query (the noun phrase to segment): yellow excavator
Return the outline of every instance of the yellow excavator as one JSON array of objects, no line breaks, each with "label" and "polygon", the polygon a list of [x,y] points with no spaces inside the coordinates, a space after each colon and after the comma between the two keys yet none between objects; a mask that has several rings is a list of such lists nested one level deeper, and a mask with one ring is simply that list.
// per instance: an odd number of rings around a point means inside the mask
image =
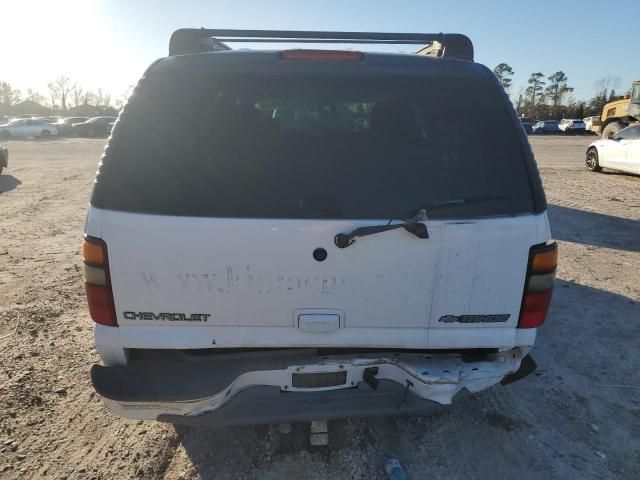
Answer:
[{"label": "yellow excavator", "polygon": [[640,80],[632,82],[631,95],[627,98],[610,102],[604,105],[600,120],[600,125],[595,133],[600,133],[603,138],[612,138],[621,130],[629,125],[640,121]]}]

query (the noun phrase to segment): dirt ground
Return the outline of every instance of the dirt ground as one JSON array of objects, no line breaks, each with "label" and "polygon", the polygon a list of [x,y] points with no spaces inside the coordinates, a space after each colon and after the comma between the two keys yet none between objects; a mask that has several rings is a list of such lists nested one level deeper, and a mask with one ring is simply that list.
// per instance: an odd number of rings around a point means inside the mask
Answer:
[{"label": "dirt ground", "polygon": [[128,421],[111,415],[93,392],[88,376],[89,365],[100,360],[93,347],[92,326],[84,304],[79,251],[84,215],[103,140],[9,141],[10,163],[0,180],[0,478],[169,479],[386,479],[381,466],[387,455],[398,456],[410,479],[456,478],[581,479],[640,478],[640,200],[640,177],[616,173],[589,173],[583,166],[584,151],[592,137],[531,138],[547,193],[553,234],[560,242],[561,259],[552,307],[533,354],[540,369],[523,381],[459,398],[452,407],[434,406],[433,412],[421,418],[360,419],[330,423],[331,446],[316,451],[308,446],[308,425],[295,425],[292,433],[283,433],[275,427],[229,428],[221,430],[176,428],[165,424]]}]

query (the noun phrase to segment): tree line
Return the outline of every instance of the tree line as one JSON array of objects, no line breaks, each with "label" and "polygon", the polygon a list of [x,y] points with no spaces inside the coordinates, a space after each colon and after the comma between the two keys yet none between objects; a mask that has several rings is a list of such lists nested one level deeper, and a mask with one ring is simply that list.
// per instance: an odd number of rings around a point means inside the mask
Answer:
[{"label": "tree line", "polygon": [[[503,88],[510,96],[519,115],[540,119],[582,118],[586,116],[599,115],[607,102],[623,98],[615,92],[619,87],[620,81],[619,77],[608,76],[601,78],[594,83],[594,96],[587,101],[576,100],[572,93],[575,89],[570,86],[567,75],[561,70],[547,76],[540,72],[532,72],[525,87],[521,87],[517,94],[512,94],[512,78],[515,72],[508,63],[499,63],[493,71]],[[32,89],[27,89],[25,94],[7,82],[0,81],[0,114],[45,113],[53,114],[90,116],[103,115],[115,115],[125,102],[128,95],[124,95],[114,101],[109,93],[100,88],[95,91],[86,90],[68,76],[60,76],[48,83],[48,96]],[[20,104],[25,101],[33,102],[23,108],[27,109],[36,104],[42,107],[39,112],[21,111]]]},{"label": "tree line", "polygon": [[[9,82],[0,81],[0,114],[24,114],[33,113],[42,114],[47,113],[52,114],[88,116],[107,115],[115,115],[126,101],[126,97],[119,98],[114,101],[111,94],[99,87],[96,91],[86,90],[68,76],[60,76],[48,83],[48,90],[47,95],[32,89],[27,89],[25,93],[14,87]],[[40,111],[21,111],[36,108]],[[25,101],[30,103],[24,106]]]},{"label": "tree line", "polygon": [[[621,85],[618,77],[608,76],[598,79],[594,84],[594,95],[588,100],[576,100],[572,93],[575,89],[570,86],[567,75],[562,71],[558,71],[546,77],[542,72],[532,72],[525,87],[521,87],[517,94],[510,96],[519,115],[539,119],[583,118],[587,116],[593,116],[600,115],[603,107],[608,102],[624,98],[624,95],[617,95],[616,90]],[[507,93],[511,94],[513,71],[512,67],[506,63],[500,63],[492,70]]]}]

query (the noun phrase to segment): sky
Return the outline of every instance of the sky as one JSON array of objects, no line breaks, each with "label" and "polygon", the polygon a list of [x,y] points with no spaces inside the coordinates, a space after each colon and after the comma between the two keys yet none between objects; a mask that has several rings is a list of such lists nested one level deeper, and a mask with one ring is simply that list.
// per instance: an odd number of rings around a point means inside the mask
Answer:
[{"label": "sky", "polygon": [[[600,0],[537,0],[533,2],[518,0],[448,0],[444,2],[413,1],[281,0],[266,1],[250,0],[217,1],[179,0],[0,0],[0,81],[7,81],[24,92],[30,87],[46,95],[48,82],[61,74],[68,76],[88,90],[102,88],[117,98],[125,94],[152,61],[167,54],[169,37],[176,28],[187,27],[404,32],[457,32],[467,34],[474,43],[477,61],[492,68],[502,61],[510,64],[515,72],[511,94],[516,96],[532,72],[541,72],[548,76],[559,70],[566,72],[577,99],[587,99],[594,95],[594,81],[609,75],[619,78],[619,91],[627,91],[632,80],[640,79],[640,62],[638,58],[638,22],[640,18],[640,0],[620,0],[608,6]],[[391,51],[409,51],[411,47],[390,46]]]}]

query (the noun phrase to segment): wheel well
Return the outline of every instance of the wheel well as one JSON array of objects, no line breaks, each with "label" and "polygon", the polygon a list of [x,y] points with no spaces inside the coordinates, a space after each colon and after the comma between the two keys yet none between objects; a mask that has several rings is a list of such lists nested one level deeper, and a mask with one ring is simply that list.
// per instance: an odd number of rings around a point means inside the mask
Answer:
[{"label": "wheel well", "polygon": [[602,121],[601,128],[603,130],[611,123],[618,121],[618,118],[616,117],[612,118],[607,118],[603,123]]},{"label": "wheel well", "polygon": [[606,120],[602,125],[602,129],[606,128],[609,124],[618,122],[621,123],[628,123],[627,117],[614,117]]}]

